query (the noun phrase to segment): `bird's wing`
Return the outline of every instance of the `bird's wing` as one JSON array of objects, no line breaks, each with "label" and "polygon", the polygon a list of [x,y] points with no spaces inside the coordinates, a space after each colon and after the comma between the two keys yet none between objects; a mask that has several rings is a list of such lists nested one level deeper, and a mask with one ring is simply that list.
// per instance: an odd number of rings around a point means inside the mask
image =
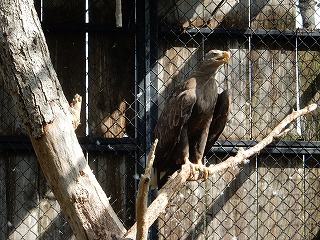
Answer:
[{"label": "bird's wing", "polygon": [[156,152],[155,160],[154,165],[156,167],[165,169],[165,165],[170,158],[173,150],[180,138],[181,131],[184,125],[190,117],[192,112],[193,107],[196,101],[195,79],[190,79],[189,82],[193,84],[185,84],[176,90],[166,102],[163,110],[158,120],[157,124],[155,128],[154,137],[159,140]]},{"label": "bird's wing", "polygon": [[228,90],[226,90],[221,93],[218,96],[213,116],[212,122],[210,126],[209,133],[205,150],[205,155],[209,152],[211,148],[217,140],[223,131],[226,124],[230,109],[230,101],[229,94]]}]

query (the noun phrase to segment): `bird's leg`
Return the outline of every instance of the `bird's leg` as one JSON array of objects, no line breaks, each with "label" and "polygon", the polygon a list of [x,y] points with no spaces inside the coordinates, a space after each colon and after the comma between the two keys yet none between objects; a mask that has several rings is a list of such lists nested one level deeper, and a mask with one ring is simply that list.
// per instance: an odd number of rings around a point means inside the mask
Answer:
[{"label": "bird's leg", "polygon": [[185,163],[183,164],[191,166],[190,167],[190,178],[193,179],[195,178],[196,166],[195,164],[191,163],[188,157],[185,157],[184,160]]},{"label": "bird's leg", "polygon": [[[185,164],[190,166],[190,180],[200,179],[198,172],[200,172],[204,175],[202,177],[205,179],[207,179],[209,175],[209,168],[207,167],[203,164],[201,158],[200,160],[198,159],[197,163],[191,163],[188,157],[185,157],[184,160]],[[198,174],[198,178],[197,176]]]},{"label": "bird's leg", "polygon": [[198,179],[202,178],[207,179],[209,174],[209,170],[202,162],[202,158],[204,154],[208,134],[209,134],[210,125],[212,121],[212,115],[205,123],[204,121],[204,125],[203,129],[199,133],[200,138],[193,138],[190,142],[190,148],[189,152],[191,161],[195,165],[194,169],[198,172]]},{"label": "bird's leg", "polygon": [[202,163],[202,159],[200,157],[198,160],[197,158],[196,169],[199,171],[203,173],[203,178],[206,179],[207,179],[209,175],[209,171],[208,167],[207,167]]}]

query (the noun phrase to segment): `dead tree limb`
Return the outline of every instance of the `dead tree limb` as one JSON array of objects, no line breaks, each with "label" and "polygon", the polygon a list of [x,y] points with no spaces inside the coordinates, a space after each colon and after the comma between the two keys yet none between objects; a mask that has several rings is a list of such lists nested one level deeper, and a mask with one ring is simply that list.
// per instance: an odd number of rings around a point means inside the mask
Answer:
[{"label": "dead tree limb", "polygon": [[155,156],[154,154],[158,141],[158,139],[156,139],[153,144],[149,153],[148,158],[147,166],[145,170],[145,173],[141,175],[139,184],[138,186],[138,190],[136,202],[136,219],[137,229],[136,240],[146,240],[147,238],[149,225],[148,227],[148,219],[146,215],[147,209],[147,201],[150,183],[150,179],[151,171],[153,164]]},{"label": "dead tree limb", "polygon": [[[294,111],[281,121],[269,134],[269,135],[254,146],[246,150],[240,148],[236,156],[229,157],[228,159],[223,162],[209,167],[209,174],[212,175],[220,172],[224,172],[231,168],[232,168],[243,163],[250,157],[258,153],[275,139],[281,136],[287,125],[297,118],[310,112],[317,108],[317,104],[312,104],[298,111]],[[178,190],[179,190],[184,183],[189,180],[198,180],[203,178],[203,174],[199,172],[196,175],[190,176],[191,170],[189,165],[183,165],[181,170],[175,172],[162,188],[159,191],[158,197],[154,200],[147,210],[146,216],[147,216],[149,228],[160,214],[160,213],[164,211],[170,199],[174,194]],[[136,236],[137,228],[136,224],[129,229],[125,235],[128,238],[133,238]]]},{"label": "dead tree limb", "polygon": [[306,107],[298,111],[294,111],[282,120],[266,137],[254,146],[246,150],[240,148],[238,152],[235,157],[230,157],[225,161],[219,164],[209,167],[209,174],[212,174],[220,172],[225,171],[230,168],[238,165],[243,163],[247,159],[252,156],[258,153],[275,139],[281,136],[285,130],[286,126],[294,120],[305,114],[309,113],[317,108],[317,104],[311,104]]}]

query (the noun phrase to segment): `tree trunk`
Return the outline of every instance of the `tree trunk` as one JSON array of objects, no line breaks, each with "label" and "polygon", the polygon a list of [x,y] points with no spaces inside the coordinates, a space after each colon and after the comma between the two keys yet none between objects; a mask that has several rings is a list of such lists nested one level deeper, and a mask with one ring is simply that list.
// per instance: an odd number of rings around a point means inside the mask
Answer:
[{"label": "tree trunk", "polygon": [[50,59],[49,53],[37,14],[34,8],[32,0],[0,0],[0,75],[3,79],[16,104],[16,109],[26,129],[31,140],[39,162],[45,177],[52,189],[75,234],[78,239],[109,239],[111,232],[118,235],[123,235],[125,230],[109,203],[106,196],[89,167],[76,137],[72,124],[72,120],[68,103],[63,93]]}]

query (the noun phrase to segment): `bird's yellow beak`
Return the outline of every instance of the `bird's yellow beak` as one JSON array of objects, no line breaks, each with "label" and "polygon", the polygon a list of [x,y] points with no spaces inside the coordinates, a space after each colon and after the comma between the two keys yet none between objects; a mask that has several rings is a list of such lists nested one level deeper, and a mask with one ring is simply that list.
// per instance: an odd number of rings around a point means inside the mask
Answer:
[{"label": "bird's yellow beak", "polygon": [[226,64],[229,62],[230,58],[230,52],[226,51],[223,51],[222,53],[222,57],[219,59],[221,60]]}]

